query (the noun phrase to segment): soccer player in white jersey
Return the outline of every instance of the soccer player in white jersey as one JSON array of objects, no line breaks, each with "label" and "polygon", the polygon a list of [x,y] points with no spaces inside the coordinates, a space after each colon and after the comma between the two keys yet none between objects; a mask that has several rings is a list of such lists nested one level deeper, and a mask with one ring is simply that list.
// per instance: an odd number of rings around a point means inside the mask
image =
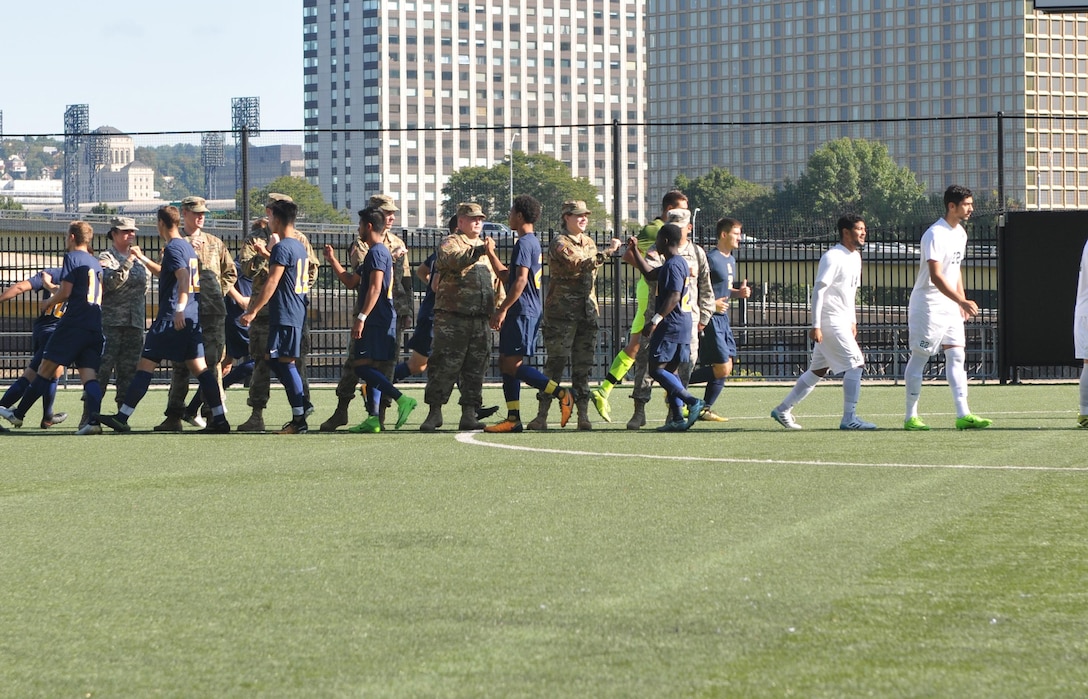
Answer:
[{"label": "soccer player in white jersey", "polygon": [[1083,360],[1083,365],[1079,383],[1080,405],[1078,424],[1080,428],[1088,428],[1088,242],[1082,252],[1074,316],[1074,345],[1076,358]]},{"label": "soccer player in white jersey", "polygon": [[829,371],[843,374],[844,409],[840,430],[875,430],[877,425],[859,418],[856,409],[860,394],[864,357],[856,339],[856,294],[861,280],[862,262],[859,251],[865,244],[867,233],[865,222],[859,215],[843,215],[837,223],[841,241],[821,256],[812,293],[812,326],[808,335],[814,343],[809,368],[801,375],[788,395],[771,413],[771,417],[787,429],[802,429],[792,415],[792,409],[806,397]]},{"label": "soccer player in white jersey", "polygon": [[990,426],[993,421],[971,414],[967,402],[968,384],[965,368],[965,339],[964,320],[979,315],[978,305],[965,296],[960,267],[966,253],[967,234],[962,224],[973,213],[973,196],[971,190],[959,185],[951,185],[944,192],[945,215],[931,226],[922,237],[919,273],[910,296],[908,316],[910,357],[905,370],[906,397],[905,430],[926,430],[930,428],[918,417],[918,405],[925,367],[930,357],[944,350],[948,384],[952,392],[957,414],[956,429],[978,429]]}]

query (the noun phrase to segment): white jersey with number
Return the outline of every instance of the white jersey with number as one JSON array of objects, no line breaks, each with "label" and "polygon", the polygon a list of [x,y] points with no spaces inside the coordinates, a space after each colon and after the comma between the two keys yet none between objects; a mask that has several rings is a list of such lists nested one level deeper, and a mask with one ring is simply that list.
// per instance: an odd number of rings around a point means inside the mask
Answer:
[{"label": "white jersey with number", "polygon": [[812,305],[812,328],[837,327],[849,327],[856,323],[856,294],[860,285],[862,262],[860,254],[856,251],[850,251],[840,243],[827,251],[821,258],[818,268],[813,290]]},{"label": "white jersey with number", "polygon": [[932,260],[937,262],[942,276],[949,285],[955,288],[961,279],[960,267],[966,253],[967,233],[961,225],[952,226],[942,217],[926,231],[921,240],[920,264],[917,279],[910,296],[909,315],[924,314],[931,317],[937,316],[960,317],[960,308],[956,302],[941,292],[933,282],[930,274],[928,262]]}]

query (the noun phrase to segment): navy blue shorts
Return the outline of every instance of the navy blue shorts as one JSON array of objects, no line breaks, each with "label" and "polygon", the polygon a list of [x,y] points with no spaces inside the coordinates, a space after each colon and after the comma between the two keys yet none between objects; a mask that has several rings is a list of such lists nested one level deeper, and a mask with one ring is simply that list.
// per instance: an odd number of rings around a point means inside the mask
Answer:
[{"label": "navy blue shorts", "polygon": [[50,360],[60,366],[92,369],[96,371],[100,368],[101,356],[105,341],[101,331],[90,330],[79,328],[66,328],[58,326],[51,336],[42,352],[42,358]]},{"label": "navy blue shorts", "polygon": [[422,318],[417,323],[414,333],[407,344],[407,348],[423,356],[429,357],[432,351],[433,337],[433,316],[424,319]]},{"label": "navy blue shorts", "polygon": [[270,358],[274,359],[285,358],[297,358],[301,356],[302,336],[302,328],[298,327],[270,324],[267,346],[267,352]]},{"label": "navy blue shorts", "polygon": [[516,356],[531,357],[535,354],[536,339],[541,320],[539,315],[526,316],[521,315],[513,317],[507,316],[499,332],[499,354],[506,356]]},{"label": "navy blue shorts", "polygon": [[700,337],[699,346],[699,365],[722,364],[726,363],[737,356],[736,343],[732,333],[728,316],[724,314],[719,315],[715,314],[711,318],[710,324],[706,326]]},{"label": "navy blue shorts", "polygon": [[668,365],[674,362],[681,364],[690,360],[690,344],[661,339],[655,332],[650,341],[649,349],[650,360],[659,365]]},{"label": "navy blue shorts", "polygon": [[146,336],[141,357],[158,363],[165,359],[178,363],[204,357],[204,349],[202,329],[199,323],[187,319],[185,327],[180,331],[174,328],[172,318],[165,318],[154,321]]},{"label": "navy blue shorts", "polygon": [[367,332],[367,326],[364,324],[364,330],[361,338],[354,341],[352,349],[352,360],[367,359],[373,361],[393,361],[398,359],[397,341],[395,327],[384,329],[377,329]]},{"label": "navy blue shorts", "polygon": [[56,323],[40,324],[36,322],[34,326],[32,335],[34,352],[31,360],[28,365],[31,370],[37,372],[44,354],[48,342],[56,328]]},{"label": "navy blue shorts", "polygon": [[225,346],[227,356],[233,358],[241,358],[249,355],[249,330],[238,326],[234,319],[227,317],[225,324]]}]

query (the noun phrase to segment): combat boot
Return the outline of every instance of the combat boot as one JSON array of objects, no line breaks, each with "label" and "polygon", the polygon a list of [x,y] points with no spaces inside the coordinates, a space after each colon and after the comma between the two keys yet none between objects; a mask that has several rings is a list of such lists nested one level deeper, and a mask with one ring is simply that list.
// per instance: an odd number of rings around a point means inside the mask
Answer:
[{"label": "combat boot", "polygon": [[577,415],[577,429],[584,431],[593,429],[588,413],[588,400],[581,400],[576,403]]},{"label": "combat boot", "polygon": [[253,408],[251,415],[247,420],[236,427],[236,431],[241,432],[261,432],[265,431],[265,424],[263,418],[263,408]]},{"label": "combat boot", "polygon": [[440,404],[429,404],[429,412],[427,417],[418,429],[424,432],[433,432],[443,425],[443,419],[442,412],[443,406]]},{"label": "combat boot", "polygon": [[338,397],[338,404],[333,414],[318,427],[321,432],[333,432],[339,427],[348,424],[348,407],[352,399],[351,395],[346,397]]},{"label": "combat boot", "polygon": [[159,432],[182,432],[183,430],[181,418],[179,416],[167,415],[163,421],[163,422],[153,428],[154,431]]},{"label": "combat boot", "polygon": [[459,424],[459,430],[482,430],[485,425],[476,418],[476,410],[475,406],[470,405],[468,406],[462,406],[462,415]]},{"label": "combat boot", "polygon": [[635,400],[634,414],[628,422],[626,426],[627,430],[637,430],[646,424],[645,402]]},{"label": "combat boot", "polygon": [[525,426],[530,430],[538,430],[542,431],[548,429],[548,415],[551,403],[553,399],[549,394],[539,399],[538,415]]}]

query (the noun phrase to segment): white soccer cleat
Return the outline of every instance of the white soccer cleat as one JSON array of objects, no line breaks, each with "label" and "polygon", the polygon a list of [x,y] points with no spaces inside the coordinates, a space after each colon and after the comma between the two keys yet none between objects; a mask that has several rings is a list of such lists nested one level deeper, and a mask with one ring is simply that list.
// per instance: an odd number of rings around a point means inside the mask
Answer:
[{"label": "white soccer cleat", "polygon": [[23,420],[15,415],[15,411],[10,408],[0,406],[0,417],[2,417],[17,428],[22,426]]},{"label": "white soccer cleat", "polygon": [[102,429],[99,424],[87,423],[77,430],[76,434],[81,436],[94,435],[98,435],[102,434]]},{"label": "white soccer cleat", "polygon": [[844,421],[840,423],[839,430],[874,430],[878,428],[874,423],[868,422],[854,416],[850,421]]},{"label": "white soccer cleat", "polygon": [[780,411],[776,409],[772,409],[770,416],[783,427],[792,430],[799,430],[804,429],[794,419],[790,410]]}]

